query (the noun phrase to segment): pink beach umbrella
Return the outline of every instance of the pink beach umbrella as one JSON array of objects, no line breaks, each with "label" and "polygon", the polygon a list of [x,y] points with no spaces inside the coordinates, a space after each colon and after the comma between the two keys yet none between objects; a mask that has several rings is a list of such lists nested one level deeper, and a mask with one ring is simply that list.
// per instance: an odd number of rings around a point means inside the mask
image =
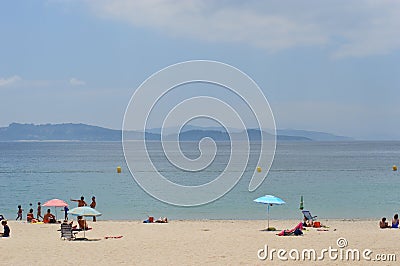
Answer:
[{"label": "pink beach umbrella", "polygon": [[[52,199],[48,201],[43,204],[42,206],[49,207],[65,207],[69,205],[64,201],[59,199]],[[55,208],[55,214],[57,220],[57,212]]]}]

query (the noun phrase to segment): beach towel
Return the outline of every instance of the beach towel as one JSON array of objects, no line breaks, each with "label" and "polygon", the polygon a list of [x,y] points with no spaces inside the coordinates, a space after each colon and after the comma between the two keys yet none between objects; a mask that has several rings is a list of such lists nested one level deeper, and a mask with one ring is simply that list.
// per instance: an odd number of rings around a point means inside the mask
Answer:
[{"label": "beach towel", "polygon": [[108,239],[119,239],[123,237],[122,235],[118,236],[106,236],[103,238]]}]

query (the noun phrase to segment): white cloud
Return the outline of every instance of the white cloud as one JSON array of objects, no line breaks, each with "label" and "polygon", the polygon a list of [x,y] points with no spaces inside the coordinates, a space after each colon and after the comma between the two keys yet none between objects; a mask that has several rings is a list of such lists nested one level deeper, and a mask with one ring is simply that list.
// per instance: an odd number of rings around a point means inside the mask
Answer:
[{"label": "white cloud", "polygon": [[75,86],[79,86],[86,85],[86,82],[78,79],[76,78],[71,78],[69,81],[71,85]]},{"label": "white cloud", "polygon": [[15,75],[7,78],[0,78],[0,87],[1,87],[5,86],[4,87],[9,85],[14,84],[19,81],[23,79],[17,75]]},{"label": "white cloud", "polygon": [[264,49],[270,52],[301,46],[317,46],[330,49],[333,56],[337,57],[358,56],[365,56],[377,54],[384,54],[400,49],[400,1],[389,0],[375,1],[371,0],[363,1],[308,1],[306,5],[303,1],[245,1],[241,2],[231,1],[203,1],[197,0],[187,1],[151,0],[147,1],[113,0],[83,0],[96,15],[103,18],[126,21],[137,27],[146,27],[161,31],[173,36],[186,37],[211,42],[220,42],[245,44]]}]

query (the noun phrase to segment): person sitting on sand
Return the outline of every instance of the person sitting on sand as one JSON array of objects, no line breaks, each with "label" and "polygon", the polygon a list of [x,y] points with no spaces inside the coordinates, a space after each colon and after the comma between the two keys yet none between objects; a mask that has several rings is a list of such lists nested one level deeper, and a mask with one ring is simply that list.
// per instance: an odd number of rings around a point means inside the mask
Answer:
[{"label": "person sitting on sand", "polygon": [[56,219],[54,215],[52,214],[51,213],[50,209],[48,209],[46,214],[44,215],[43,222],[46,223],[56,223]]},{"label": "person sitting on sand", "polygon": [[79,229],[86,230],[90,229],[89,228],[86,222],[86,220],[85,220],[81,218],[82,219],[78,219],[78,221]]},{"label": "person sitting on sand", "polygon": [[154,222],[158,223],[168,223],[168,221],[167,217],[160,217],[159,219]]},{"label": "person sitting on sand", "polygon": [[144,220],[143,223],[153,223],[154,221],[154,217],[150,216],[148,216],[148,219]]},{"label": "person sitting on sand", "polygon": [[390,228],[391,228],[388,224],[387,220],[386,222],[386,217],[383,217],[382,220],[381,220],[379,225],[381,229]]},{"label": "person sitting on sand", "polygon": [[6,220],[2,220],[1,223],[4,229],[3,228],[3,233],[0,233],[0,237],[9,237],[10,235],[10,229],[8,225],[7,226],[7,222]]},{"label": "person sitting on sand", "polygon": [[73,230],[77,229],[77,225],[73,226],[73,221],[69,222],[67,221],[69,220],[64,220],[62,223],[62,225],[70,225],[72,230]]},{"label": "person sitting on sand", "polygon": [[71,224],[72,226],[73,222],[74,221],[68,222],[68,220],[64,220],[63,219],[62,224]]},{"label": "person sitting on sand", "polygon": [[393,219],[392,220],[392,228],[399,228],[399,219],[398,214],[395,214]]},{"label": "person sitting on sand", "polygon": [[313,225],[313,221],[311,221],[305,216],[304,215],[303,222],[303,226],[306,227],[312,227]]},{"label": "person sitting on sand", "polygon": [[29,211],[29,213],[27,215],[27,222],[32,222],[32,221],[34,218],[33,210],[32,207]]}]

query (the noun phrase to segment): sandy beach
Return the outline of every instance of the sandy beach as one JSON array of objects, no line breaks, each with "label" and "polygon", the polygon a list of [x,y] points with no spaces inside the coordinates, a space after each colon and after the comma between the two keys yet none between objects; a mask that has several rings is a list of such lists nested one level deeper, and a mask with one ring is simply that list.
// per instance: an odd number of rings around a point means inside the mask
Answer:
[{"label": "sandy beach", "polygon": [[[94,228],[86,233],[86,237],[91,241],[70,241],[60,239],[59,225],[41,224],[29,224],[25,222],[8,221],[11,231],[11,238],[0,238],[1,265],[24,265],[28,264],[47,265],[74,264],[85,265],[110,265],[114,264],[137,265],[247,265],[274,265],[297,264],[310,265],[308,257],[303,260],[301,256],[304,249],[313,249],[317,252],[315,264],[322,265],[337,265],[345,262],[352,265],[364,265],[369,262],[361,256],[365,249],[370,249],[372,253],[367,253],[367,259],[375,260],[377,255],[384,254],[380,258],[393,261],[387,254],[395,254],[398,261],[400,254],[397,243],[400,236],[400,229],[378,229],[378,221],[352,220],[321,220],[323,224],[329,226],[328,231],[319,231],[313,227],[305,230],[303,236],[292,236],[278,237],[276,233],[262,230],[266,227],[266,220],[253,221],[221,220],[203,220],[201,221],[171,221],[167,224],[144,224],[140,221],[101,221],[88,223]],[[278,221],[270,221],[271,226],[275,226],[278,230],[292,228],[299,222],[294,220]],[[269,251],[282,249],[287,251],[281,254],[287,261],[279,259],[276,252],[264,260],[257,257],[266,255],[259,249],[265,249],[266,244]],[[360,260],[346,261],[346,251],[350,249],[358,249],[360,253]],[[323,249],[331,248],[339,250],[330,254],[326,252],[323,259],[319,258]],[[339,249],[337,242],[338,238],[346,238],[340,243],[348,245]],[[298,249],[300,256],[299,260],[294,260],[296,253],[291,249]],[[105,239],[105,236],[124,236],[118,239]],[[397,262],[387,261],[379,265],[393,265]],[[344,251],[343,259],[340,259],[340,250]],[[77,237],[83,237],[83,233],[79,232]]]}]

